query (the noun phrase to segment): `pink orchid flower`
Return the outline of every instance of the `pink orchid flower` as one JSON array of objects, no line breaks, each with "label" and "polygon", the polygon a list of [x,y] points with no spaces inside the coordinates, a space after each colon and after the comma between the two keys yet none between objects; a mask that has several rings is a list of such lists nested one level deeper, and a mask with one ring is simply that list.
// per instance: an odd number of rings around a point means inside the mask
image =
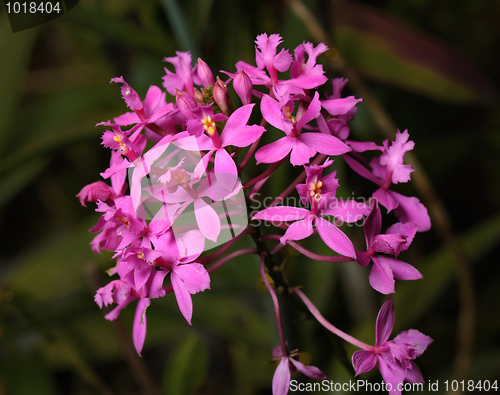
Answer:
[{"label": "pink orchid flower", "polygon": [[386,384],[390,395],[401,395],[402,383],[405,381],[412,383],[423,383],[424,381],[420,370],[413,360],[422,354],[433,340],[429,337],[416,330],[411,329],[401,333],[392,340],[388,340],[393,328],[395,315],[394,312],[394,304],[391,297],[383,305],[378,314],[376,322],[376,335],[375,346],[370,350],[360,350],[353,353],[352,360],[356,375],[370,371],[378,364],[378,368]]}]

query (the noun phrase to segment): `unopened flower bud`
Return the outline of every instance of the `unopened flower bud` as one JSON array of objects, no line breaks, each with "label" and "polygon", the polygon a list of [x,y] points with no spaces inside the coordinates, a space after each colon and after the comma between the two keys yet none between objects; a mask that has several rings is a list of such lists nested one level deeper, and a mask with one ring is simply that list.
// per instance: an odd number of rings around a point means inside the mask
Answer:
[{"label": "unopened flower bud", "polygon": [[205,98],[205,97],[201,91],[196,88],[194,88],[194,97],[197,104],[202,106],[206,105]]},{"label": "unopened flower bud", "polygon": [[211,70],[207,64],[200,58],[198,58],[198,64],[197,73],[201,83],[204,87],[213,86],[215,82],[213,74]]},{"label": "unopened flower bud", "polygon": [[177,106],[179,110],[183,115],[187,119],[192,119],[193,117],[191,110],[192,110],[198,106],[194,98],[190,94],[185,91],[177,90],[176,91],[176,100]]},{"label": "unopened flower bud", "polygon": [[243,105],[251,104],[252,99],[252,83],[250,79],[246,73],[242,70],[233,78],[233,87],[237,94],[241,100]]},{"label": "unopened flower bud", "polygon": [[213,88],[213,98],[216,103],[223,114],[228,116],[230,112],[231,101],[228,93],[228,89],[226,84],[217,76],[217,80]]}]

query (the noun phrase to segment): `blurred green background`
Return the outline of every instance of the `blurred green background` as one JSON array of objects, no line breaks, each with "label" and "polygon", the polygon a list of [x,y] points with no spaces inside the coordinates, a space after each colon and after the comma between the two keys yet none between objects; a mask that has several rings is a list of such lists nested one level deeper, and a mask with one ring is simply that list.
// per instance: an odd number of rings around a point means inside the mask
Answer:
[{"label": "blurred green background", "polygon": [[[127,111],[116,86],[110,79],[121,75],[143,96],[151,84],[162,84],[163,58],[183,49],[203,58],[215,70],[233,71],[238,59],[254,64],[254,39],[261,32],[282,34],[285,49],[316,39],[285,1],[177,0],[113,1],[83,0],[65,16],[28,30],[12,34],[4,7],[0,11],[0,395],[89,394],[269,394],[272,376],[271,349],[278,344],[269,298],[258,284],[258,263],[255,258],[239,257],[212,275],[211,290],[194,297],[193,327],[186,325],[172,296],[154,301],[148,311],[148,333],[142,359],[138,359],[131,348],[131,324],[135,307],[129,306],[115,323],[108,322],[93,300],[94,291],[108,281],[105,270],[112,266],[111,254],[93,255],[88,244],[93,236],[88,230],[99,218],[91,207],[82,208],[75,196],[83,186],[99,179],[99,173],[107,167],[109,152],[100,146],[101,129],[93,126]],[[447,212],[469,271],[475,297],[466,296],[464,302],[475,305],[474,328],[474,334],[465,334],[465,345],[472,336],[471,360],[464,358],[456,338],[463,323],[459,318],[464,306],[463,287],[455,257],[437,229],[417,236],[410,250],[401,256],[424,273],[425,281],[397,283],[395,333],[413,327],[433,337],[435,341],[417,362],[427,380],[440,382],[439,393],[445,393],[444,380],[453,380],[455,364],[465,362],[467,380],[492,380],[500,378],[500,206],[500,128],[499,83],[500,1],[377,0],[368,2],[304,1],[350,66],[399,129],[408,129],[416,144],[415,153]],[[367,272],[356,266],[316,262],[290,254],[290,276],[306,292],[330,321],[366,342],[373,342],[375,317],[383,299],[366,285]],[[291,322],[285,329],[291,346],[310,353],[313,362],[335,382],[352,380],[353,372],[341,361],[355,349],[346,349],[312,321],[299,321],[300,315],[284,303],[284,314]],[[368,105],[362,102],[350,129],[355,137],[380,142],[385,138]],[[330,77],[343,76],[324,54],[320,58]],[[369,194],[374,186],[356,180],[356,187]],[[422,197],[413,185],[402,191]],[[379,382],[378,372],[360,377]],[[360,94],[349,84],[345,94]],[[323,245],[309,246],[321,254]],[[248,239],[238,245],[252,245]]]}]

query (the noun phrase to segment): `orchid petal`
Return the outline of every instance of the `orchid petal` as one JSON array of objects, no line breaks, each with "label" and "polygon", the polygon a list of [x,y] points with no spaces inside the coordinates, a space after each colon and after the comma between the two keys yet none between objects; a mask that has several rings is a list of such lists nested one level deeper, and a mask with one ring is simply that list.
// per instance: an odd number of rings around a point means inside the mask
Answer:
[{"label": "orchid petal", "polygon": [[322,239],[331,249],[339,254],[355,259],[356,257],[356,253],[353,245],[350,239],[336,226],[321,217],[317,217],[314,222],[316,226],[318,233]]},{"label": "orchid petal", "polygon": [[375,366],[377,362],[377,359],[375,355],[372,351],[360,350],[353,353],[352,358],[352,362],[355,372],[355,376],[356,376],[362,373],[365,373],[372,370]]},{"label": "orchid petal", "polygon": [[[385,360],[381,355],[377,356],[379,370],[386,384],[390,384],[392,389],[389,392],[390,395],[401,395],[401,391],[397,389],[399,384],[403,383],[405,377],[405,373],[403,369],[399,366],[392,362]],[[389,388],[389,385],[386,386]]]},{"label": "orchid petal", "polygon": [[133,328],[133,340],[134,346],[138,355],[141,356],[141,352],[143,347],[146,335],[147,326],[146,317],[146,310],[150,303],[150,298],[141,298],[138,302],[135,314]]},{"label": "orchid petal", "polygon": [[399,204],[395,211],[395,213],[399,220],[403,223],[413,222],[413,223],[417,224],[419,232],[428,231],[431,227],[431,221],[426,207],[420,202],[418,198],[414,197],[408,197],[395,192],[391,192],[392,196],[396,199]]},{"label": "orchid petal", "polygon": [[280,238],[280,242],[285,245],[288,240],[301,240],[306,238],[310,236],[313,232],[312,222],[314,218],[312,215],[303,220],[297,221],[290,225],[283,236]]},{"label": "orchid petal", "polygon": [[270,208],[264,209],[255,214],[251,219],[258,219],[265,220],[269,222],[279,222],[279,223],[297,220],[306,218],[310,215],[310,211],[306,209],[288,206],[276,206]]},{"label": "orchid petal", "polygon": [[389,297],[384,303],[380,309],[377,316],[376,325],[376,337],[375,343],[378,347],[383,344],[388,340],[391,333],[393,329],[395,317],[394,307],[394,303],[392,297]]},{"label": "orchid petal", "polygon": [[317,152],[306,144],[302,142],[300,138],[289,138],[293,140],[293,144],[290,157],[290,161],[292,165],[296,166],[300,166],[309,163],[310,158],[312,158]]},{"label": "orchid petal", "polygon": [[259,148],[255,154],[255,157],[257,164],[262,163],[274,163],[279,161],[284,158],[289,154],[292,149],[294,145],[294,139],[290,137],[286,136],[285,137]]},{"label": "orchid petal", "polygon": [[230,142],[233,135],[238,134],[240,128],[246,125],[250,117],[253,108],[255,103],[242,106],[235,110],[227,120],[223,130],[220,137],[224,144],[233,144]]},{"label": "orchid petal", "polygon": [[191,295],[185,286],[183,281],[176,273],[176,271],[171,271],[171,281],[173,290],[180,310],[183,316],[190,325],[192,317],[193,307]]},{"label": "orchid petal", "polygon": [[236,184],[238,177],[238,173],[236,165],[231,157],[228,153],[223,147],[215,151],[215,161],[214,166],[215,176],[220,186],[228,191],[232,191]]},{"label": "orchid petal", "polygon": [[381,228],[381,214],[380,209],[378,205],[378,200],[372,200],[372,208],[370,213],[367,217],[364,226],[366,244],[367,248],[371,248],[375,237],[380,234]]},{"label": "orchid petal", "polygon": [[297,124],[296,126],[298,131],[301,131],[304,125],[316,118],[320,115],[321,108],[321,104],[319,100],[319,93],[316,91],[313,98],[309,104],[308,108],[301,117],[297,120]]},{"label": "orchid petal", "polygon": [[369,282],[372,287],[377,291],[383,294],[387,294],[394,293],[394,287],[395,283],[392,271],[388,265],[384,262],[379,262],[378,260],[379,256],[373,256],[372,259],[373,265],[369,275]]},{"label": "orchid petal", "polygon": [[420,369],[413,361],[410,361],[411,367],[412,368],[407,369],[405,373],[405,381],[409,382],[410,383],[424,383],[424,379]]},{"label": "orchid petal", "polygon": [[289,358],[289,360],[294,366],[298,371],[307,376],[316,380],[326,380],[327,378],[323,372],[321,370],[314,366],[308,365],[310,366],[306,366],[302,363],[292,358]]},{"label": "orchid petal", "polygon": [[404,280],[414,280],[423,278],[422,274],[415,268],[411,265],[407,263],[391,257],[381,256],[376,256],[380,263],[381,262],[390,267],[391,270],[395,279]]},{"label": "orchid petal", "polygon": [[393,340],[396,343],[411,345],[415,349],[416,353],[415,354],[415,358],[421,355],[433,341],[433,339],[426,335],[425,335],[417,330],[412,329],[402,332],[396,336]]},{"label": "orchid petal", "polygon": [[333,135],[328,135],[323,133],[309,132],[300,134],[297,138],[305,144],[316,152],[322,153],[326,155],[331,155],[335,156],[344,154],[352,150],[351,148],[341,140]]},{"label": "orchid petal", "polygon": [[264,95],[262,98],[260,108],[261,106],[261,112],[264,119],[271,125],[280,130],[284,131],[283,118],[283,114],[280,103],[276,100],[272,98],[268,95]]},{"label": "orchid petal", "polygon": [[283,357],[280,362],[274,374],[272,384],[272,391],[273,395],[287,395],[290,385],[290,379],[291,375],[290,372],[289,361],[287,357]]},{"label": "orchid petal", "polygon": [[221,227],[219,218],[215,210],[203,200],[201,198],[194,201],[194,211],[197,223],[200,230],[204,237],[214,242],[216,242],[219,235]]}]

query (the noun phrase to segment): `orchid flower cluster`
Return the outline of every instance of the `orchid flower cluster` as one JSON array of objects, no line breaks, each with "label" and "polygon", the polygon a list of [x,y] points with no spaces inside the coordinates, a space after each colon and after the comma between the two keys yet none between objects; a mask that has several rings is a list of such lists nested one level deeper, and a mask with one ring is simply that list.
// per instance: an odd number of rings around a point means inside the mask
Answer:
[{"label": "orchid flower cluster", "polygon": [[[368,282],[374,290],[386,296],[395,292],[395,280],[415,280],[423,277],[411,264],[398,260],[398,255],[409,247],[417,232],[427,231],[431,225],[427,210],[417,198],[402,195],[394,190],[395,184],[408,182],[413,168],[403,163],[403,156],[414,147],[407,131],[397,133],[394,141],[386,140],[381,144],[351,140],[349,124],[361,99],[341,96],[347,80],[338,77],[329,82],[317,58],[329,49],[323,44],[302,43],[291,53],[285,49],[278,50],[283,38],[276,34],[260,34],[256,40],[256,65],[238,61],[233,72],[223,72],[226,80],[217,77],[201,58],[193,67],[190,53],[182,52],[164,59],[175,71],[165,68],[163,87],[151,86],[143,99],[122,77],[111,79],[121,85],[121,93],[129,111],[109,121],[97,124],[106,127],[101,144],[111,150],[110,166],[101,175],[108,183],[98,181],[84,187],[77,196],[84,207],[87,202],[95,202],[101,217],[91,231],[97,234],[91,243],[94,252],[113,251],[116,265],[107,272],[114,278],[96,293],[95,300],[99,307],[115,305],[105,318],[113,321],[128,304],[136,302],[133,336],[136,351],[140,355],[145,341],[147,324],[146,310],[153,299],[173,294],[184,318],[190,325],[193,314],[192,295],[210,289],[210,275],[227,262],[242,254],[256,254],[260,259],[260,274],[272,298],[275,310],[280,344],[272,353],[277,365],[272,385],[274,395],[283,395],[289,391],[291,370],[319,380],[327,378],[317,367],[304,365],[297,357],[298,352],[289,350],[283,329],[277,292],[297,298],[322,327],[361,349],[353,354],[352,362],[357,375],[378,367],[390,393],[400,395],[402,382],[423,382],[423,377],[414,361],[433,340],[416,330],[406,331],[389,340],[394,321],[394,308],[391,296],[383,305],[377,317],[375,345],[368,345],[341,331],[326,320],[301,290],[287,284],[277,252],[287,244],[308,258],[332,262],[352,262],[369,268]],[[339,182],[335,170],[337,161],[343,161],[356,173],[376,184],[372,196],[362,201],[336,197]],[[282,165],[289,167],[299,175],[267,208],[248,214],[247,206]],[[321,239],[331,251],[331,255],[320,255],[306,249],[298,241],[312,237]],[[366,246],[356,246],[341,228],[344,223],[364,228]],[[235,241],[247,235],[253,247],[229,252]],[[383,229],[380,205],[390,212],[395,222]],[[279,205],[295,191],[299,197],[297,206]],[[276,235],[267,231],[273,226],[277,229]]]}]

